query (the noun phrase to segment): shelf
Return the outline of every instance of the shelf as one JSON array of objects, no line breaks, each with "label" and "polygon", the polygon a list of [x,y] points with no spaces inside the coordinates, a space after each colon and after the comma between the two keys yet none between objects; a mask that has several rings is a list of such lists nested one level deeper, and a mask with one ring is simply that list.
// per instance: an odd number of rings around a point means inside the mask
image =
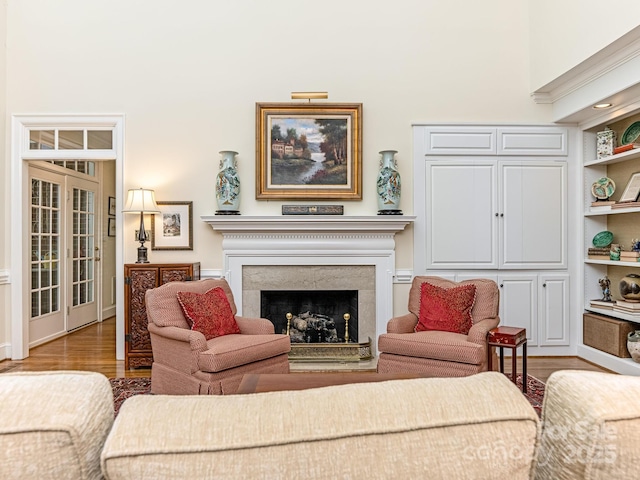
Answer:
[{"label": "shelf", "polygon": [[640,268],[640,262],[615,261],[611,260],[602,260],[585,258],[583,262],[590,264],[610,265],[613,266],[622,266],[634,268]]},{"label": "shelf", "polygon": [[640,316],[634,315],[629,315],[621,312],[606,308],[600,308],[588,306],[584,308],[586,311],[596,313],[607,316],[622,320],[628,321],[633,323],[640,324]]},{"label": "shelf", "polygon": [[614,164],[625,161],[636,159],[640,159],[640,148],[636,148],[622,153],[599,159],[585,162],[583,166],[586,167]]},{"label": "shelf", "polygon": [[613,215],[618,214],[635,213],[640,212],[640,207],[634,207],[630,208],[614,208],[607,210],[588,211],[583,214],[586,216],[592,216]]},{"label": "shelf", "polygon": [[578,344],[577,355],[582,358],[595,364],[620,374],[629,375],[640,375],[640,364],[629,358],[621,358],[596,349],[583,344]]}]

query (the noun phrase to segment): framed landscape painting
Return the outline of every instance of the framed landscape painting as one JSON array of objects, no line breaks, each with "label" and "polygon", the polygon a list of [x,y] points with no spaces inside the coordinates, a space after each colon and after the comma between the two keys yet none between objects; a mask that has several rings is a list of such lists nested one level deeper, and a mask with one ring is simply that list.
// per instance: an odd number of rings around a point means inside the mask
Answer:
[{"label": "framed landscape painting", "polygon": [[193,215],[192,210],[193,202],[163,202],[157,201],[157,203],[160,213],[151,216],[151,224],[152,228],[151,243],[152,250],[193,250]]},{"label": "framed landscape painting", "polygon": [[362,200],[362,104],[266,103],[256,103],[256,199],[329,199]]}]

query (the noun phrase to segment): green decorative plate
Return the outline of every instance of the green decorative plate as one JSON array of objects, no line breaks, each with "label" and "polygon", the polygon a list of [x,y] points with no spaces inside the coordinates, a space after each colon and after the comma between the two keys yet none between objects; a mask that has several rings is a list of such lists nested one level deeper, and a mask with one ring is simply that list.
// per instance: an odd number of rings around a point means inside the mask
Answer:
[{"label": "green decorative plate", "polygon": [[632,143],[640,136],[640,120],[630,125],[625,131],[622,136],[620,141],[620,145],[624,145]]},{"label": "green decorative plate", "polygon": [[616,187],[615,182],[611,179],[607,177],[602,177],[592,184],[591,192],[593,196],[597,199],[602,200],[607,200],[614,192]]},{"label": "green decorative plate", "polygon": [[612,244],[613,237],[613,233],[609,231],[604,231],[597,233],[594,237],[592,241],[595,247],[606,247]]}]

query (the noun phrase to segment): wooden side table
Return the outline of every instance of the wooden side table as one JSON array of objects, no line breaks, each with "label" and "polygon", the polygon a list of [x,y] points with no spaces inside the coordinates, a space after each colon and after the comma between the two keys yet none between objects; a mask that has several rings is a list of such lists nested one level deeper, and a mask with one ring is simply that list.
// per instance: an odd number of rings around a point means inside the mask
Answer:
[{"label": "wooden side table", "polygon": [[488,332],[487,343],[488,341],[488,370],[492,371],[492,363],[491,346],[498,347],[500,351],[500,372],[504,374],[504,348],[508,348],[512,349],[512,381],[516,384],[516,374],[517,368],[516,363],[517,357],[516,353],[518,347],[522,346],[523,362],[523,374],[522,389],[523,393],[527,393],[527,340],[525,328],[502,326],[493,329]]}]

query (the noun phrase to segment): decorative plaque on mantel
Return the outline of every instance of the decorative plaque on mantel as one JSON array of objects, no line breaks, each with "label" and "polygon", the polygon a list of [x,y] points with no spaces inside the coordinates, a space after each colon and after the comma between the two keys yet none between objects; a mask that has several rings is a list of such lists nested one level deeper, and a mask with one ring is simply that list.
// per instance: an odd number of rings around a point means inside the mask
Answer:
[{"label": "decorative plaque on mantel", "polygon": [[344,207],[341,205],[282,205],[282,215],[344,215]]}]

